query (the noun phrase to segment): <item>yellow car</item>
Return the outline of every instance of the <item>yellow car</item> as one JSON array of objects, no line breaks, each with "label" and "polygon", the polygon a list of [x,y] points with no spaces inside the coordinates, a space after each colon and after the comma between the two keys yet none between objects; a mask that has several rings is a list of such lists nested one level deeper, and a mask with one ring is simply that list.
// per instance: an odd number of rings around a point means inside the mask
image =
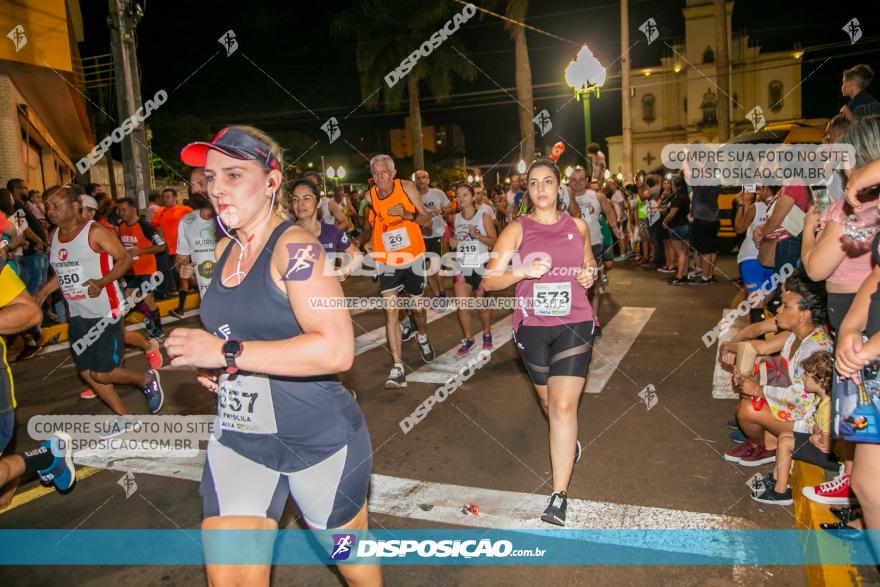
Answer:
[{"label": "yellow car", "polygon": [[[824,135],[827,119],[808,119],[803,121],[774,123],[769,124],[759,131],[745,133],[734,138],[729,142],[735,144],[780,143],[789,144],[804,143],[821,144]],[[727,254],[732,251],[738,240],[733,225],[735,214],[734,202],[737,194],[741,191],[741,186],[723,186],[718,201],[720,227],[718,233],[718,243],[720,251]]]}]

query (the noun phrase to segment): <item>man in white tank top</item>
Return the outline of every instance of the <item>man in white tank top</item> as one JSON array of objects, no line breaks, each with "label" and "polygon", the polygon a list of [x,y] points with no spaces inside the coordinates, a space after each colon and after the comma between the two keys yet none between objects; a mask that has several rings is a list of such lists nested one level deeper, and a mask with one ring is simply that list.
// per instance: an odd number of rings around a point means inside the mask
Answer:
[{"label": "man in white tank top", "polygon": [[[587,224],[594,256],[601,272],[605,255],[603,243],[603,237],[599,220],[600,214],[604,211],[612,227],[617,230],[617,218],[611,203],[600,190],[587,189],[587,182],[586,169],[581,166],[576,166],[569,179],[572,192],[572,200],[579,208],[583,219]],[[596,315],[598,316],[601,299],[600,291],[601,279],[597,279],[590,289],[590,301]]]},{"label": "man in white tank top", "polygon": [[119,417],[104,429],[105,437],[115,436],[140,427],[139,420],[123,418],[132,414],[114,390],[114,384],[138,385],[146,396],[150,412],[157,413],[165,400],[158,371],[152,370],[140,374],[119,367],[124,356],[124,315],[130,308],[117,281],[124,276],[131,265],[132,259],[116,235],[109,230],[81,216],[79,185],[68,184],[51,188],[46,193],[47,216],[52,224],[59,226],[50,237],[50,263],[56,274],[37,291],[36,298],[40,303],[53,292],[61,289],[70,311],[69,336],[74,362],[80,375],[98,395]]}]

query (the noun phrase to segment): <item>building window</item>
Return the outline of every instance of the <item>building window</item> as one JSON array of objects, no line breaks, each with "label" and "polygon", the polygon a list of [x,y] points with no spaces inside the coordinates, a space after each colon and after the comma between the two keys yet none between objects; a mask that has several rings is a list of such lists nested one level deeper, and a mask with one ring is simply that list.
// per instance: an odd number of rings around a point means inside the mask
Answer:
[{"label": "building window", "polygon": [[644,95],[642,99],[642,117],[643,121],[649,124],[655,120],[655,96],[649,93]]},{"label": "building window", "polygon": [[770,110],[773,112],[777,112],[781,110],[783,106],[783,83],[778,80],[772,80],[768,86],[768,92],[769,96],[768,101]]},{"label": "building window", "polygon": [[706,64],[710,63],[714,63],[715,60],[714,55],[714,50],[708,45],[703,54],[702,59],[702,63]]},{"label": "building window", "polygon": [[702,112],[702,119],[699,126],[704,127],[713,127],[717,126],[717,111],[716,106],[717,102],[716,95],[709,89],[704,95],[700,108]]}]

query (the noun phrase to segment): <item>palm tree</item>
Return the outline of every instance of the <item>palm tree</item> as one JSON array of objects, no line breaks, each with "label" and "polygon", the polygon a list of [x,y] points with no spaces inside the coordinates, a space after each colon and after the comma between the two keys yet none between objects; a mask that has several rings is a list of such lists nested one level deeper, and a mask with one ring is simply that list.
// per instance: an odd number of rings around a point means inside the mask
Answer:
[{"label": "palm tree", "polygon": [[470,61],[464,58],[465,51],[461,39],[448,38],[427,57],[421,56],[408,74],[403,76],[391,75],[390,79],[396,82],[389,87],[385,77],[400,67],[402,61],[429,39],[461,6],[445,0],[434,3],[421,3],[416,10],[405,6],[402,2],[391,0],[360,0],[355,6],[336,17],[330,27],[335,37],[356,40],[356,62],[360,78],[361,93],[366,107],[376,109],[382,97],[385,110],[394,110],[400,107],[405,86],[407,94],[413,146],[413,164],[416,169],[424,167],[421,111],[419,102],[422,84],[439,103],[445,101],[451,95],[453,75],[469,81],[474,78],[475,71]]}]

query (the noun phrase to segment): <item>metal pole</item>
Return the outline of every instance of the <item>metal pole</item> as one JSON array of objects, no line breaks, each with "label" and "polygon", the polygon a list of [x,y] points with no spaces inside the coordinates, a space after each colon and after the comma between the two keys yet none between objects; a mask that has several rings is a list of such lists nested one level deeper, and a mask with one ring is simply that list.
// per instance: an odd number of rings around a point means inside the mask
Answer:
[{"label": "metal pole", "polygon": [[[134,23],[122,0],[109,0],[109,8],[111,19],[111,42],[116,78],[118,114],[116,122],[117,126],[133,115],[136,110],[141,107],[140,88],[134,43]],[[128,135],[123,137],[121,143],[123,158],[124,180],[126,196],[135,197],[141,210],[147,206],[147,192],[150,188],[149,171],[149,161],[146,145],[146,136],[143,122]]]},{"label": "metal pole", "polygon": [[584,112],[585,147],[584,153],[592,141],[591,136],[590,101],[591,92],[584,92],[582,95],[582,100]]},{"label": "metal pole", "polygon": [[628,52],[630,47],[629,38],[628,0],[621,0],[621,64],[622,124],[622,157],[621,168],[625,181],[629,181],[632,176],[633,140],[632,129],[630,70],[630,60]]},{"label": "metal pole", "polygon": [[324,157],[325,156],[321,155],[322,173],[322,177],[323,195],[327,196],[326,195],[327,193],[326,186],[326,169],[325,164]]}]

